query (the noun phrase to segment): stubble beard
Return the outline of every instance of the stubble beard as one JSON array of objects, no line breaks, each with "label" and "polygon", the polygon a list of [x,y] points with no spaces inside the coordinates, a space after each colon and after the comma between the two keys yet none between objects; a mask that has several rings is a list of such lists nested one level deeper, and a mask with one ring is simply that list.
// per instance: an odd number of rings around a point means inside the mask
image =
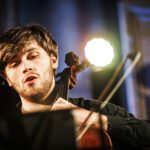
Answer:
[{"label": "stubble beard", "polygon": [[53,79],[49,80],[51,79],[47,80],[46,80],[42,82],[41,80],[40,83],[36,84],[38,83],[36,83],[32,85],[24,85],[24,88],[22,89],[25,89],[20,91],[20,95],[26,99],[26,100],[38,103],[42,102],[43,100],[49,92],[52,87],[53,83]]}]

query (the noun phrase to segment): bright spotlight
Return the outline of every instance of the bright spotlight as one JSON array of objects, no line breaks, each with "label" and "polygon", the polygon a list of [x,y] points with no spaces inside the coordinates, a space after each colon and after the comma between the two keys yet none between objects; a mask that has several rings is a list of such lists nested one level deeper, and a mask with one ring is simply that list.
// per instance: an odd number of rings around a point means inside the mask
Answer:
[{"label": "bright spotlight", "polygon": [[89,62],[97,67],[104,67],[111,63],[114,56],[113,48],[112,48],[111,44],[107,41],[101,38],[95,38],[91,40],[86,44],[85,49],[85,55]]}]

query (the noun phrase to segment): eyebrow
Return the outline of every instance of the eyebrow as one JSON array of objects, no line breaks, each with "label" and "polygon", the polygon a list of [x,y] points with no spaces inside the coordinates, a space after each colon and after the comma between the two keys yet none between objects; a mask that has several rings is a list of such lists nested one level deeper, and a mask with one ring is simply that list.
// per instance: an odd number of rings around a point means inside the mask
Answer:
[{"label": "eyebrow", "polygon": [[[37,49],[35,48],[28,48],[30,49],[26,49],[27,54],[28,53],[33,51]],[[15,57],[11,59],[8,63],[12,62],[13,61],[18,59],[17,55],[18,57],[18,52],[16,56],[15,54]]]},{"label": "eyebrow", "polygon": [[30,48],[25,51],[28,52],[35,50],[37,48]]}]

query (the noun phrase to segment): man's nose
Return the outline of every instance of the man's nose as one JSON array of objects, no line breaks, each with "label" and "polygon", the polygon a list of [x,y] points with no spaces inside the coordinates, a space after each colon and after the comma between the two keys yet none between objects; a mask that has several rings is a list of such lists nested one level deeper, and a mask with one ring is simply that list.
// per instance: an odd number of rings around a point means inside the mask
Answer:
[{"label": "man's nose", "polygon": [[25,68],[23,71],[24,74],[27,72],[32,70],[32,68]]},{"label": "man's nose", "polygon": [[33,70],[31,62],[27,61],[24,61],[23,64],[22,68],[23,66],[23,71],[22,69],[23,73],[25,73],[29,71]]}]

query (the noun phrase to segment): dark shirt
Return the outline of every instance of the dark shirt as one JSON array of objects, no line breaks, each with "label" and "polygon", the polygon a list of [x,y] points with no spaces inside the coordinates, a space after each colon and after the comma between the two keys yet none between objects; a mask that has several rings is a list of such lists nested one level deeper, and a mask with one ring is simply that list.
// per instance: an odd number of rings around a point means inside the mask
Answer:
[{"label": "dark shirt", "polygon": [[[135,150],[133,149],[140,150],[150,150],[150,121],[146,120],[142,120],[137,118],[132,114],[128,112],[123,108],[117,105],[110,103],[108,103],[102,110],[98,109],[100,108],[101,101],[100,103],[98,100],[93,99],[75,98],[69,98],[68,101],[80,107],[85,109],[94,111],[107,116],[108,118],[109,130],[108,132],[110,137],[113,144],[113,150]],[[17,107],[19,111],[17,112],[20,112],[21,104],[21,102]]]},{"label": "dark shirt", "polygon": [[128,112],[123,108],[117,105],[110,103],[109,103],[101,110],[99,109],[100,103],[98,100],[87,100],[83,98],[71,98],[68,100],[72,103],[88,110],[94,109],[97,112],[101,112],[101,114],[107,115],[108,119],[109,126],[109,130],[108,132],[111,138],[113,144],[113,148],[116,150],[128,150],[130,149],[135,150],[133,149],[142,150],[150,150],[150,121],[146,120],[142,120],[138,119],[132,114]]}]

